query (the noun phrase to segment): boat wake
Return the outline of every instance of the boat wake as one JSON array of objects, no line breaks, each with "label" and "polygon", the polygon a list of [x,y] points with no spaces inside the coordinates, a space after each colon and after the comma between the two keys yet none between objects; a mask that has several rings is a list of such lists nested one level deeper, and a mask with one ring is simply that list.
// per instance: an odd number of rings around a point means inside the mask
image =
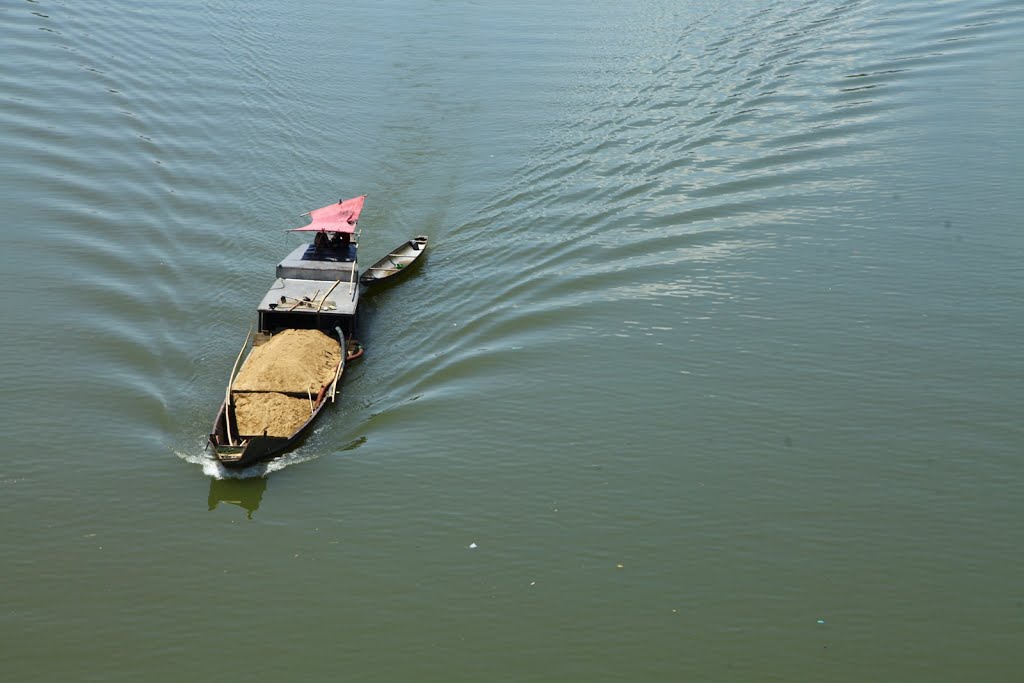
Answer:
[{"label": "boat wake", "polygon": [[217,480],[236,479],[248,479],[265,477],[274,472],[279,471],[289,466],[315,459],[316,455],[305,455],[301,452],[293,452],[261,463],[257,463],[247,468],[235,469],[226,468],[212,457],[209,452],[202,450],[195,452],[185,452],[175,449],[174,453],[180,458],[189,463],[200,466],[204,475]]}]

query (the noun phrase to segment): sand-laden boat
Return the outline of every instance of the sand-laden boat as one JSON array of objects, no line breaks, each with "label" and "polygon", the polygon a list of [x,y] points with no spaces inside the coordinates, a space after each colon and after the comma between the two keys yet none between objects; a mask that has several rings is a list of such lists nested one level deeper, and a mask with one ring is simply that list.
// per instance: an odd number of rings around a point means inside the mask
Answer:
[{"label": "sand-laden boat", "polygon": [[209,438],[217,459],[226,467],[242,468],[269,458],[295,445],[323,408],[336,397],[338,385],[345,367],[349,350],[339,327],[335,340],[316,329],[287,329],[273,335],[255,334],[250,347],[248,338],[242,352],[249,351],[237,374],[233,368],[226,393]]},{"label": "sand-laden boat", "polygon": [[232,369],[225,395],[208,438],[216,459],[226,467],[242,468],[272,457],[294,446],[329,401],[335,399],[348,356],[362,355],[362,347],[354,339],[359,298],[356,227],[366,196],[359,196],[309,212],[310,224],[292,232],[314,232],[314,242],[296,248],[277,266],[276,279],[258,306],[258,332],[248,338]]},{"label": "sand-laden boat", "polygon": [[[258,305],[258,332],[246,340],[231,372],[225,395],[208,438],[216,459],[226,467],[242,468],[270,458],[294,446],[329,401],[333,403],[347,362],[362,355],[363,348],[354,338],[360,292],[357,259],[358,238],[357,225],[366,195],[332,204],[310,212],[310,224],[290,232],[313,232],[313,243],[295,248],[277,267],[275,281]],[[405,269],[424,252],[428,238],[420,235],[404,244],[369,269],[362,281],[379,281]]]},{"label": "sand-laden boat", "polygon": [[360,278],[360,282],[365,285],[371,285],[391,278],[407,271],[410,266],[424,253],[428,242],[428,236],[420,235],[404,243],[367,269]]}]

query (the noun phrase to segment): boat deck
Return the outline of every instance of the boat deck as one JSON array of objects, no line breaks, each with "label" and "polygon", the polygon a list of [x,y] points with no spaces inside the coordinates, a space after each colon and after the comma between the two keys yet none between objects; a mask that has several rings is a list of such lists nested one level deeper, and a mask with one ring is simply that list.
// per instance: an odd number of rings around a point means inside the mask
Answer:
[{"label": "boat deck", "polygon": [[305,329],[320,329],[331,334],[337,325],[350,335],[354,332],[359,296],[357,254],[357,245],[353,242],[340,247],[314,243],[298,246],[278,264],[276,271],[277,278],[257,307],[260,332],[271,332],[288,328]]},{"label": "boat deck", "polygon": [[277,278],[257,307],[259,312],[292,312],[302,314],[316,314],[317,312],[338,315],[355,315],[359,297],[358,284],[354,281],[291,279]]}]

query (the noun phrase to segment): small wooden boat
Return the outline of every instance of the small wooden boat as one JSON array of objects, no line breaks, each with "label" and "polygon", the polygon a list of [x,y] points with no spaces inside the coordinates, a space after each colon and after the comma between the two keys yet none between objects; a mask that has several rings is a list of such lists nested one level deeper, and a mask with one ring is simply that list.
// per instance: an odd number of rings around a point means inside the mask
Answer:
[{"label": "small wooden boat", "polygon": [[[281,380],[281,363],[291,363],[295,356],[294,348],[283,348],[276,359],[269,352],[261,355],[257,349],[274,337],[267,335],[256,339],[250,348],[248,337],[232,371],[224,399],[208,439],[217,460],[227,468],[244,468],[270,458],[294,446],[326,405],[335,400],[339,383],[348,360],[362,354],[362,346],[353,340],[346,342],[342,330],[337,328],[338,341],[334,345],[337,362],[326,366],[322,363],[303,375],[316,378],[312,386],[299,386],[293,378]],[[278,337],[305,335],[321,335],[320,347],[310,353],[323,357],[324,343],[331,338],[316,330],[284,330]],[[261,369],[245,374],[246,368],[252,358]],[[247,346],[251,349],[241,370],[235,374]]]},{"label": "small wooden boat", "polygon": [[367,269],[360,277],[360,282],[365,285],[374,284],[389,279],[406,271],[425,251],[428,239],[426,235],[420,235],[406,242]]}]

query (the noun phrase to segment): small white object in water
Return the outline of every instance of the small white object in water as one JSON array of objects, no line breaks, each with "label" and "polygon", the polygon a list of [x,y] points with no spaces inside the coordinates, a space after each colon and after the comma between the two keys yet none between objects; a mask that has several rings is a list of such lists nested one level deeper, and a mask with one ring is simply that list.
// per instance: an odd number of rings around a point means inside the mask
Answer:
[{"label": "small white object in water", "polygon": [[474,549],[477,548],[477,544],[474,542],[473,542],[468,546],[470,549]]}]

